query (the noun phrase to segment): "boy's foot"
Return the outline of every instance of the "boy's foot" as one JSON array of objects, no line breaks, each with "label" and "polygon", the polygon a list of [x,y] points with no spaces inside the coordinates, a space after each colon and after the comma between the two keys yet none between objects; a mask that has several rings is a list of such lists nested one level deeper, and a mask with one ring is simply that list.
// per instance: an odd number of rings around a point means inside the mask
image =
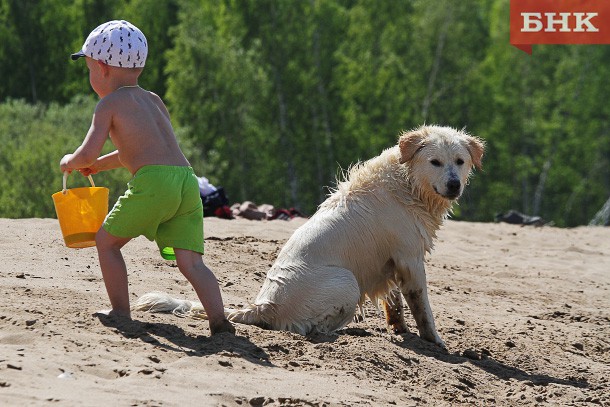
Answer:
[{"label": "boy's foot", "polygon": [[124,318],[131,319],[131,314],[129,313],[122,312],[111,309],[107,310],[100,310],[95,312],[94,315],[98,315],[110,317]]},{"label": "boy's foot", "polygon": [[234,335],[235,333],[235,329],[231,322],[226,319],[226,318],[221,321],[214,324],[210,322],[210,330],[212,335],[218,334],[220,333],[227,332]]}]

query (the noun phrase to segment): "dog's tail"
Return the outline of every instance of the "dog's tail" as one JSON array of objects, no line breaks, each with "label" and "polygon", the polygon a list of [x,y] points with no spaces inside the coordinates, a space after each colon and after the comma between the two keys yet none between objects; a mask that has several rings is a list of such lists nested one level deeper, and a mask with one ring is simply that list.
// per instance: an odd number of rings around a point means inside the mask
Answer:
[{"label": "dog's tail", "polygon": [[233,322],[249,325],[254,325],[266,329],[271,329],[271,326],[268,322],[268,317],[274,312],[271,305],[263,304],[265,305],[256,305],[252,304],[240,310],[234,310],[228,314],[227,318]]},{"label": "dog's tail", "polygon": [[[201,302],[184,300],[175,298],[169,294],[161,292],[150,292],[141,296],[131,308],[132,310],[141,311],[147,311],[153,313],[172,313],[179,317],[190,317],[198,319],[207,319],[207,315]],[[225,316],[229,315],[235,309],[225,309]]]},{"label": "dog's tail", "polygon": [[[190,317],[198,319],[207,319],[207,315],[201,302],[178,299],[173,297],[169,294],[161,292],[150,292],[141,296],[130,309],[137,311],[146,311],[154,313],[172,313],[179,317]],[[266,312],[260,307],[267,308],[265,305],[261,306],[252,305],[240,310],[225,308],[225,315],[230,321],[249,325],[256,325],[264,328],[268,325],[261,315]]]}]

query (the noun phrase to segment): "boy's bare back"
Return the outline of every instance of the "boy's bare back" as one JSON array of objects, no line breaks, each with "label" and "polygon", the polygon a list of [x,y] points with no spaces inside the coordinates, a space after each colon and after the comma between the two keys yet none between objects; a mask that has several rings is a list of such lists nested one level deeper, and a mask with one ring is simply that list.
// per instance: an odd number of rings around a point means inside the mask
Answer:
[{"label": "boy's bare back", "polygon": [[136,86],[128,86],[119,88],[104,97],[98,104],[95,111],[91,132],[92,137],[101,137],[102,135],[95,134],[98,122],[102,129],[107,127],[112,142],[117,149],[120,161],[133,175],[141,167],[147,165],[163,165],[186,166],[190,165],[180,149],[171,126],[169,114],[161,99],[155,94]]}]

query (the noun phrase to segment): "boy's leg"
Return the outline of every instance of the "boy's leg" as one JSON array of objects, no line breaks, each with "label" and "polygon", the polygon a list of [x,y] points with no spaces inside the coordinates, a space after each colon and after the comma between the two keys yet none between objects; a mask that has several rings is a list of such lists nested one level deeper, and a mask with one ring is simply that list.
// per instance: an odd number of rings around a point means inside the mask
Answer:
[{"label": "boy's leg", "polygon": [[229,321],[225,319],[222,297],[218,283],[212,271],[204,264],[201,254],[193,251],[180,249],[175,248],[176,261],[179,269],[191,284],[195,290],[199,299],[204,307],[209,320],[210,328],[213,334],[223,332],[230,332],[234,334],[235,330]]},{"label": "boy's leg", "polygon": [[106,288],[112,308],[109,314],[119,316],[130,317],[130,309],[127,272],[126,266],[120,249],[132,238],[122,238],[114,236],[100,228],[96,235],[96,243],[101,270]]}]

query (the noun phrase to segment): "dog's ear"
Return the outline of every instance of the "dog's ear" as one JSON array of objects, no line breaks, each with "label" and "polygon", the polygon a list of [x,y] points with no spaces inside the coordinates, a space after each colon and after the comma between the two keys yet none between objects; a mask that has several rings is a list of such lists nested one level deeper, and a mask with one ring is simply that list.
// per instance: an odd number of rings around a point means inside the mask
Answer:
[{"label": "dog's ear", "polygon": [[424,147],[424,141],[427,137],[428,133],[425,128],[420,128],[418,129],[407,132],[403,132],[400,137],[398,143],[400,152],[400,156],[399,163],[403,164],[413,159],[415,155],[420,149]]},{"label": "dog's ear", "polygon": [[475,168],[480,170],[482,167],[482,160],[484,152],[485,146],[485,142],[481,139],[477,137],[468,135],[466,138],[467,148],[471,156],[473,164]]}]

